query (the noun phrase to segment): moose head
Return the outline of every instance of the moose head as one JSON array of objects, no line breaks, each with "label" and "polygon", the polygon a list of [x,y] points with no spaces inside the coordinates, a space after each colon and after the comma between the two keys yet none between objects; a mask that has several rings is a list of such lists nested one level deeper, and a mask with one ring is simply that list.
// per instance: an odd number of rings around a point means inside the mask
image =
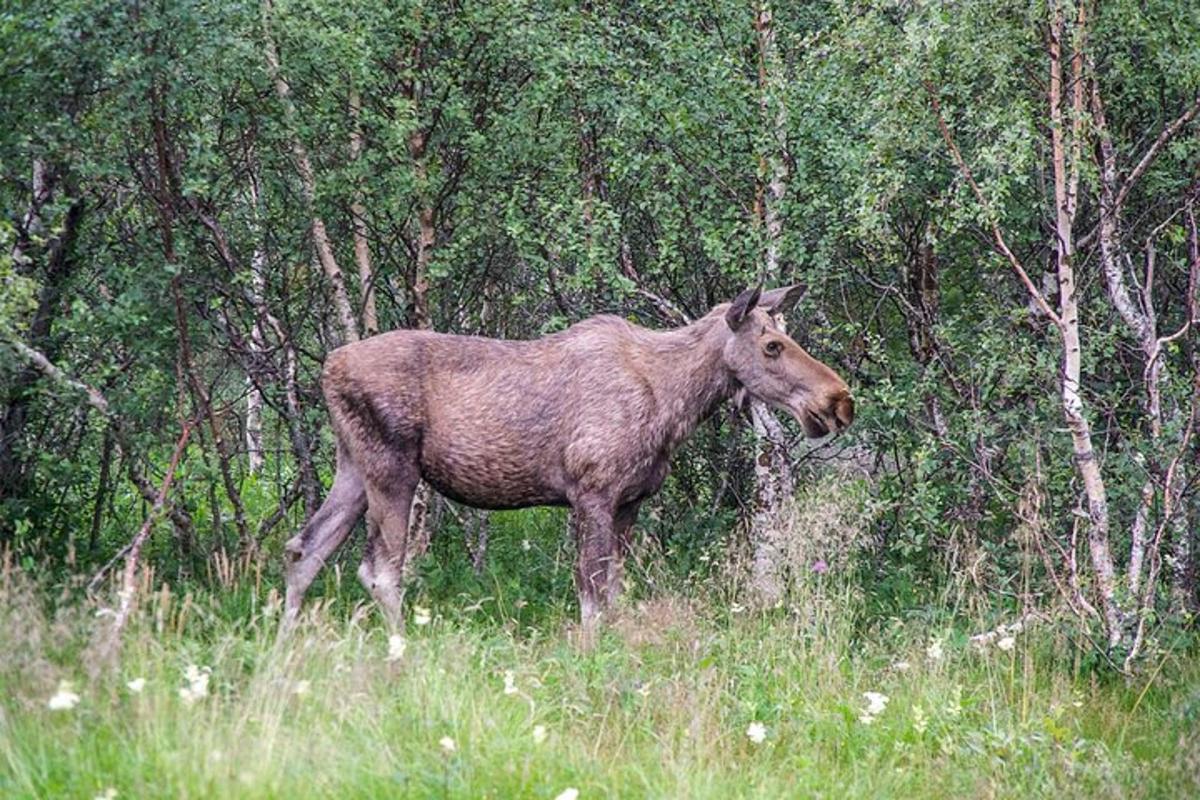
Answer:
[{"label": "moose head", "polygon": [[804,287],[796,285],[762,293],[758,287],[740,293],[724,313],[725,321],[730,331],[723,352],[724,362],[747,395],[793,414],[809,438],[818,438],[850,426],[854,416],[854,404],[847,385],[833,370],[810,355],[783,331],[778,319],[789,310],[805,291]]}]

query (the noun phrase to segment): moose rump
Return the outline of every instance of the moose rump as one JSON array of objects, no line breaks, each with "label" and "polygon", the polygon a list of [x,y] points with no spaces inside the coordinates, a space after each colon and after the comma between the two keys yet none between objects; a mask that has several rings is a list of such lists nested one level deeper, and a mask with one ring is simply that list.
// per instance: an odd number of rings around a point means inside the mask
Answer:
[{"label": "moose rump", "polygon": [[421,478],[447,497],[480,508],[497,509],[569,504],[575,515],[578,550],[576,580],[583,620],[592,622],[618,591],[622,556],[641,500],[658,490],[667,473],[671,452],[714,407],[740,389],[789,411],[822,433],[849,425],[854,410],[844,381],[780,332],[771,315],[795,298],[796,290],[775,290],[760,298],[752,289],[691,325],[671,331],[650,331],[613,316],[594,317],[557,334],[531,341],[510,341],[418,331],[395,331],[348,345],[329,354],[321,379],[337,443],[337,473],[327,500],[300,533],[288,542],[286,621],[295,620],[303,595],[326,559],[340,546],[365,510],[368,534],[359,576],[392,622],[399,620],[408,550],[408,522],[413,496]]}]

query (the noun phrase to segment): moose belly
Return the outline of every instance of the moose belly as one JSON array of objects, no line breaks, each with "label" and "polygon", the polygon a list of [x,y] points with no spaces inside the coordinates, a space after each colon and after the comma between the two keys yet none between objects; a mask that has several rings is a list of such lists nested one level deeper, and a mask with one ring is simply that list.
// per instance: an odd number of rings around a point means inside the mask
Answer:
[{"label": "moose belly", "polygon": [[565,500],[560,481],[554,480],[554,465],[537,453],[499,436],[488,438],[456,437],[444,440],[427,434],[422,446],[420,466],[423,478],[437,491],[452,500],[485,509],[510,509],[541,505],[563,505]]}]

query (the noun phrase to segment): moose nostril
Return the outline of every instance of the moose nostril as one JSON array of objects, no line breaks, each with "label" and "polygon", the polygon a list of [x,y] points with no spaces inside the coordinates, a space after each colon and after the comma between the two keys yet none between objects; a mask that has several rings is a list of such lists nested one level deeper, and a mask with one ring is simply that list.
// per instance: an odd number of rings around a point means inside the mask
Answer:
[{"label": "moose nostril", "polygon": [[843,395],[834,402],[834,415],[842,428],[846,428],[853,422],[855,409],[853,399],[848,395]]}]

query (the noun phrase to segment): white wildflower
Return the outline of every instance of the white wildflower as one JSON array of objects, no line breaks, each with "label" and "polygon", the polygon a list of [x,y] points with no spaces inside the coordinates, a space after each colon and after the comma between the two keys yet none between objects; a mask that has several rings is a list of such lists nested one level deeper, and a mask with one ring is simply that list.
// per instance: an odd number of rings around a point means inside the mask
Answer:
[{"label": "white wildflower", "polygon": [[542,744],[548,737],[548,731],[544,725],[539,724],[534,726],[532,733],[532,737],[535,744]]},{"label": "white wildflower", "polygon": [[211,667],[202,667],[192,664],[185,669],[184,676],[189,685],[179,688],[179,696],[186,704],[191,705],[209,695],[208,686],[211,671]]},{"label": "white wildflower", "polygon": [[143,691],[146,685],[146,678],[141,677],[128,681],[126,684],[127,689],[132,693],[139,694]]},{"label": "white wildflower", "polygon": [[445,754],[453,754],[457,748],[455,740],[448,736],[444,736],[439,740],[439,744]]},{"label": "white wildflower", "polygon": [[511,670],[506,670],[503,675],[504,685],[503,693],[506,695],[514,695],[518,693],[518,689],[515,682],[515,673]]},{"label": "white wildflower", "polygon": [[1012,649],[1015,645],[1015,636],[1024,630],[1024,622],[1019,620],[1011,624],[1000,624],[993,630],[970,637],[971,643],[982,649],[992,644],[996,644],[1001,650],[1007,651]]},{"label": "white wildflower", "polygon": [[760,744],[766,739],[767,733],[767,729],[763,723],[756,721],[749,724],[746,731],[746,736],[755,744]]},{"label": "white wildflower", "polygon": [[876,716],[882,713],[886,708],[889,701],[889,697],[881,693],[871,691],[863,693],[863,697],[867,700],[867,706],[865,713],[871,715]]},{"label": "white wildflower", "polygon": [[430,610],[427,608],[419,606],[414,606],[413,612],[413,621],[416,625],[421,626],[427,625],[431,622],[432,618]]},{"label": "white wildflower", "polygon": [[293,694],[299,696],[307,695],[310,691],[311,687],[311,682],[308,680],[299,680],[293,684],[292,691]]},{"label": "white wildflower", "polygon": [[734,614],[738,614],[742,613],[746,609],[740,604],[735,602],[730,604],[729,609],[730,613]]},{"label": "white wildflower", "polygon": [[526,538],[522,540],[521,545],[522,550],[527,552],[532,549],[532,544],[530,540]]},{"label": "white wildflower", "polygon": [[73,691],[72,683],[64,680],[59,683],[56,693],[50,698],[47,704],[48,708],[55,711],[64,710],[70,710],[80,703],[81,697]]},{"label": "white wildflower", "polygon": [[933,662],[941,661],[944,656],[944,649],[941,641],[935,638],[926,649],[926,653],[929,660]]},{"label": "white wildflower", "polygon": [[113,787],[109,787],[99,794],[95,795],[94,800],[115,800],[118,796],[118,791]]},{"label": "white wildflower", "polygon": [[577,800],[579,796],[579,790],[573,787],[569,787],[555,797],[555,800]]},{"label": "white wildflower", "polygon": [[395,661],[400,660],[404,656],[407,646],[407,641],[402,635],[394,634],[388,638],[388,654],[386,660],[391,661]]}]

